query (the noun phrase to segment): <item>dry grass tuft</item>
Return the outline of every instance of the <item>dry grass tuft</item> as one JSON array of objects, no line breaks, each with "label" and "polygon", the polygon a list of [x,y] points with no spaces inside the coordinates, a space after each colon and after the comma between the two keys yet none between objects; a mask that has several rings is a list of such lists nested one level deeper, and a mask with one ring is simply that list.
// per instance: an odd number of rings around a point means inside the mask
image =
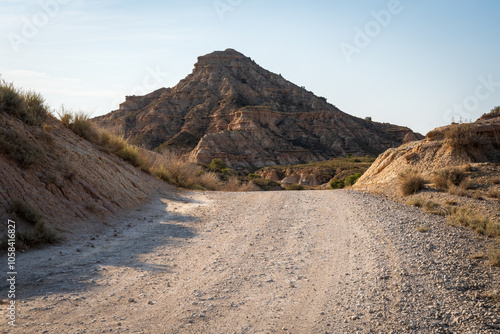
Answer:
[{"label": "dry grass tuft", "polygon": [[475,253],[470,256],[471,259],[483,259],[485,257],[484,253],[478,252],[480,253]]},{"label": "dry grass tuft", "polygon": [[90,114],[86,113],[82,111],[78,112],[73,112],[65,110],[64,106],[58,114],[60,119],[63,124],[70,129],[75,133],[81,137],[86,139],[94,143],[98,144],[100,139],[100,135],[98,130],[92,123]]},{"label": "dry grass tuft", "polygon": [[411,170],[401,173],[398,177],[399,181],[399,185],[398,189],[402,196],[408,196],[416,193],[424,188],[426,181],[422,174],[418,172]]},{"label": "dry grass tuft", "polygon": [[448,207],[444,207],[438,203],[434,202],[430,200],[426,200],[419,198],[413,198],[407,201],[407,205],[411,205],[424,209],[426,212],[437,215],[446,216],[449,212],[450,209]]},{"label": "dry grass tuft", "polygon": [[233,176],[231,176],[226,183],[223,188],[224,191],[233,192],[235,192],[240,191],[241,185],[241,183],[237,177]]},{"label": "dry grass tuft", "polygon": [[451,186],[459,187],[465,190],[469,187],[469,183],[466,183],[466,179],[467,175],[464,168],[451,167],[449,168],[444,168],[437,171],[433,175],[431,180],[439,189],[444,190],[448,190]]},{"label": "dry grass tuft", "polygon": [[421,227],[420,225],[417,229],[417,231],[421,233],[425,233],[429,232],[429,228],[423,225]]},{"label": "dry grass tuft", "polygon": [[[494,249],[491,249],[488,253],[488,257],[491,265],[494,266],[500,267],[500,249],[498,248]],[[497,298],[499,298],[500,300],[500,296],[497,291]]]}]

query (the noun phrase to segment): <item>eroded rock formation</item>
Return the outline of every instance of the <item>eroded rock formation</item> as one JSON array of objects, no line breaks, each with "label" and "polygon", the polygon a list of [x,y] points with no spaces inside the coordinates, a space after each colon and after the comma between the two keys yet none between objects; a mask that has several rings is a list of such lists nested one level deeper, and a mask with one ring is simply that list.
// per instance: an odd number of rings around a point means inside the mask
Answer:
[{"label": "eroded rock formation", "polygon": [[164,88],[144,96],[127,97],[125,102],[120,105],[120,109],[103,116],[95,118],[95,122],[102,127],[122,135],[131,142],[148,149],[171,149],[185,152],[198,162],[207,163],[213,158],[221,158],[232,168],[257,168],[270,165],[294,164],[328,159],[347,154],[378,154],[403,142],[423,138],[408,128],[374,122],[354,117],[343,112],[320,97],[286,80],[282,76],[267,71],[237,51],[230,49],[199,57],[192,73],[172,88]]}]

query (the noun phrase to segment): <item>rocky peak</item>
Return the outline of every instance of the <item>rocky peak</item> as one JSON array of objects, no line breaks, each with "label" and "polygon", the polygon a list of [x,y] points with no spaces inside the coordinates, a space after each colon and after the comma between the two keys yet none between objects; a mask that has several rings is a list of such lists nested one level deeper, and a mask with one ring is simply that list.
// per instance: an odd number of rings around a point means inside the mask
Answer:
[{"label": "rocky peak", "polygon": [[198,61],[195,65],[195,71],[199,70],[207,66],[222,66],[229,67],[234,66],[238,64],[243,65],[244,63],[248,64],[253,62],[251,59],[236,51],[232,49],[227,49],[224,51],[216,51],[206,55],[198,57]]},{"label": "rocky peak", "polygon": [[194,160],[205,163],[214,158],[222,158],[230,167],[255,168],[277,164],[292,164],[326,159],[347,154],[375,155],[390,147],[399,145],[405,137],[418,137],[410,129],[356,118],[344,113],[321,97],[317,97],[312,93],[261,67],[249,58],[234,50],[228,49],[199,57],[192,73],[171,89],[163,89],[144,96],[129,99],[116,111],[104,116],[96,118],[96,122],[103,127],[123,135],[133,143],[149,149],[161,150],[166,149],[175,150],[190,154]]}]

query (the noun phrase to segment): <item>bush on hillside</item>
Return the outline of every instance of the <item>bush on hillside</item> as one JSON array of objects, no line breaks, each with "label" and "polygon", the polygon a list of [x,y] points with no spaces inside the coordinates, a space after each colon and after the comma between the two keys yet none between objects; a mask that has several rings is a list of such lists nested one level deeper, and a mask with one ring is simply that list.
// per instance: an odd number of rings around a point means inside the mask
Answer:
[{"label": "bush on hillside", "polygon": [[[55,243],[60,240],[55,231],[47,227],[46,221],[42,215],[25,202],[18,200],[13,200],[10,206],[10,211],[25,220],[34,227],[30,230],[24,231],[16,233],[16,239],[19,243],[19,248],[27,248],[49,243]],[[2,248],[5,248],[6,244],[6,240],[4,240],[2,244]]]},{"label": "bush on hillside", "polygon": [[431,180],[439,189],[444,190],[448,190],[452,186],[458,186],[462,184],[465,180],[467,176],[465,171],[463,168],[453,167],[448,167],[450,168],[445,168],[438,170],[434,172]]},{"label": "bush on hillside", "polygon": [[345,183],[343,179],[339,180],[332,179],[330,182],[330,187],[333,189],[341,189],[345,187]]},{"label": "bush on hillside", "polygon": [[481,136],[474,128],[471,124],[465,123],[453,123],[444,131],[445,141],[447,145],[453,148],[469,148],[478,146],[481,140]]},{"label": "bush on hillside", "polygon": [[42,125],[49,114],[48,109],[43,98],[40,94],[30,91],[26,91],[15,88],[12,83],[7,83],[3,80],[0,80],[0,109],[29,125]]},{"label": "bush on hillside", "polygon": [[17,133],[12,129],[8,129],[0,128],[0,153],[4,154],[8,158],[13,160],[19,164],[23,168],[29,167],[39,161],[42,155],[42,151],[40,149],[29,142]]},{"label": "bush on hillside", "polygon": [[401,195],[406,196],[414,194],[423,189],[425,185],[426,181],[423,177],[421,173],[412,170],[408,170],[398,175],[398,181],[399,183],[398,188]]},{"label": "bush on hillside", "polygon": [[356,173],[356,174],[348,176],[344,181],[346,186],[353,186],[362,175],[361,173]]}]

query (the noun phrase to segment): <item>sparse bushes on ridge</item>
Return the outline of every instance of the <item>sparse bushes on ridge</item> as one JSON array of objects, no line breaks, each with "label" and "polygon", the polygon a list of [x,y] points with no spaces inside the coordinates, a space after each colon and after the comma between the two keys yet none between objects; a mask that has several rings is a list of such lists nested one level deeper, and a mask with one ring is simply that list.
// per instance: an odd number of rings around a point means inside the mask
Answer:
[{"label": "sparse bushes on ridge", "polygon": [[121,137],[110,134],[102,130],[97,128],[93,125],[89,115],[83,112],[72,113],[67,111],[63,108],[59,115],[62,123],[76,134],[99,146],[104,150],[117,156],[128,162],[135,167],[138,167],[148,172],[148,163],[146,159],[140,155],[137,147],[129,144]]},{"label": "sparse bushes on ridge", "polygon": [[412,170],[408,170],[398,175],[399,183],[399,192],[404,196],[412,195],[423,189],[426,183],[426,181],[421,173]]},{"label": "sparse bushes on ridge", "polygon": [[90,115],[82,111],[74,113],[72,112],[67,112],[63,107],[59,115],[62,123],[76,134],[94,143],[99,144],[100,136],[99,132],[95,126],[91,123]]},{"label": "sparse bushes on ridge", "polygon": [[476,131],[474,129],[472,125],[467,123],[453,123],[444,132],[446,144],[453,148],[461,148],[474,147],[479,144],[481,139],[481,135]]},{"label": "sparse bushes on ridge", "polygon": [[497,106],[493,108],[489,113],[485,114],[487,116],[500,116],[500,106]]},{"label": "sparse bushes on ridge", "polygon": [[30,91],[26,91],[15,88],[12,83],[8,83],[3,80],[0,80],[0,111],[4,111],[9,114],[18,118],[28,125],[41,125],[49,114],[48,109],[43,98],[40,94]]}]

